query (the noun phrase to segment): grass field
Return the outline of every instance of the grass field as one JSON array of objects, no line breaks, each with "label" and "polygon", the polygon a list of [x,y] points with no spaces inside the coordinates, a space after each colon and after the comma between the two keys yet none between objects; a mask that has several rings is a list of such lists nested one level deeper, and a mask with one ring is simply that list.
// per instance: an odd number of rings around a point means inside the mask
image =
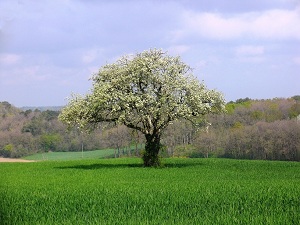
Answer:
[{"label": "grass field", "polygon": [[116,159],[84,160],[68,161],[48,161],[28,163],[1,163],[0,168],[0,218],[1,224],[256,224],[299,224],[300,218],[300,163],[296,162],[255,161],[220,159],[165,159],[163,169],[143,168],[141,160],[132,158]]},{"label": "grass field", "polygon": [[55,152],[39,153],[32,155],[24,157],[24,159],[31,160],[68,160],[87,159],[93,159],[110,158],[114,156],[114,149],[103,149],[105,150],[100,150],[77,152]]}]

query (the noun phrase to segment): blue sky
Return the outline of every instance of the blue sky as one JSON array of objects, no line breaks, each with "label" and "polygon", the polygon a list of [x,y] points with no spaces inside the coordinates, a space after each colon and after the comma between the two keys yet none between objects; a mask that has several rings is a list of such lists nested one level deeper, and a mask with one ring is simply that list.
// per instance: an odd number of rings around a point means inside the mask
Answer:
[{"label": "blue sky", "polygon": [[300,94],[300,0],[216,0],[204,1],[180,0],[176,1],[144,0],[105,0],[101,1],[91,0],[0,0],[0,101],[7,101],[16,106],[40,106],[65,105],[71,93],[86,94],[92,86],[89,79],[102,65],[113,62],[123,55],[135,53],[154,48],[162,49],[175,56],[180,55],[184,61],[194,69],[194,75],[211,89],[217,89],[223,93],[227,101],[248,97],[255,99],[262,99],[280,97],[289,97]]}]

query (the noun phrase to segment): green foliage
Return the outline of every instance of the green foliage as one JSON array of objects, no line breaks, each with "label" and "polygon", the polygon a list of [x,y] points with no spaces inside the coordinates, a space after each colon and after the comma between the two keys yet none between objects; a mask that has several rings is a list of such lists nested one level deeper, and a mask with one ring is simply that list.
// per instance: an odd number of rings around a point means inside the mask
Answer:
[{"label": "green foliage", "polygon": [[247,97],[245,98],[241,98],[236,100],[236,104],[249,105],[250,105],[251,99]]},{"label": "green foliage", "polygon": [[264,113],[262,111],[258,110],[255,110],[251,112],[251,117],[255,120],[262,120],[264,117]]},{"label": "green foliage", "polygon": [[24,133],[29,132],[27,133],[31,133],[33,136],[40,135],[42,132],[42,125],[40,121],[36,119],[32,119],[32,120],[23,126],[21,131]]},{"label": "green foliage", "polygon": [[225,107],[226,110],[228,114],[233,114],[236,107],[236,104],[234,103],[227,103]]},{"label": "green foliage", "polygon": [[8,144],[4,146],[4,150],[7,151],[13,151],[14,147],[13,144]]},{"label": "green foliage", "polygon": [[300,115],[300,100],[299,103],[296,103],[293,105],[292,106],[289,110],[289,117],[291,118],[295,118]]},{"label": "green foliage", "polygon": [[10,157],[12,153],[14,150],[14,145],[12,144],[8,144],[4,146],[3,149],[0,149],[0,155],[6,157]]},{"label": "green foliage", "polygon": [[175,147],[174,152],[173,156],[174,155],[176,157],[189,157],[194,156],[196,151],[194,150],[196,150],[195,146],[189,144],[187,145],[182,144],[184,145],[179,145]]},{"label": "green foliage", "polygon": [[300,220],[300,188],[299,163],[287,162],[248,161],[217,159],[168,159],[164,161],[165,167],[161,169],[143,168],[139,159],[117,159],[112,160],[91,160],[54,162],[18,163],[13,164],[3,163],[0,168],[1,179],[0,192],[0,224],[166,224],[297,224]]},{"label": "green foliage", "polygon": [[20,110],[11,105],[9,102],[5,101],[1,102],[0,103],[0,119],[4,119],[9,116],[16,114],[20,112]]},{"label": "green foliage", "polygon": [[59,112],[57,111],[45,110],[47,111],[43,111],[41,114],[42,118],[43,117],[48,121],[52,120],[57,118],[59,114]]},{"label": "green foliage", "polygon": [[300,95],[296,95],[291,98],[297,101],[300,101]]},{"label": "green foliage", "polygon": [[43,134],[40,139],[41,147],[46,151],[53,151],[57,150],[57,146],[61,140],[61,138],[59,134]]},{"label": "green foliage", "polygon": [[226,104],[225,108],[228,114],[232,114],[234,113],[236,108],[241,107],[251,108],[250,107],[252,102],[250,98],[246,98],[244,99],[239,99],[235,101],[237,102],[234,102],[232,101]]},{"label": "green foliage", "polygon": [[232,127],[232,129],[240,129],[244,127],[242,123],[238,121],[234,123]]}]

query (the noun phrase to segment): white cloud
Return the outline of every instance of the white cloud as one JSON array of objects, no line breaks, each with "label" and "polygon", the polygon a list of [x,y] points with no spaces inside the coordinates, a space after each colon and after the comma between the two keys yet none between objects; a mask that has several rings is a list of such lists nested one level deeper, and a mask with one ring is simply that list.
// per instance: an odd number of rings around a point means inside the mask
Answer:
[{"label": "white cloud", "polygon": [[47,76],[43,74],[41,74],[41,68],[38,66],[29,66],[25,67],[21,66],[10,70],[10,73],[8,74],[4,71],[2,72],[1,70],[0,75],[1,79],[1,83],[5,85],[18,85],[23,84],[21,85],[27,84],[31,84],[35,82],[42,82],[46,80]]},{"label": "white cloud", "polygon": [[293,57],[293,62],[298,65],[300,65],[300,57],[295,57],[294,59]]},{"label": "white cloud", "polygon": [[172,46],[168,48],[168,52],[171,54],[176,55],[181,55],[189,50],[191,48],[187,45],[174,45],[176,46]]},{"label": "white cloud", "polygon": [[197,68],[202,68],[207,66],[208,62],[209,61],[203,60],[199,60],[196,64]]},{"label": "white cloud", "polygon": [[22,57],[20,55],[12,54],[0,54],[0,64],[9,65],[13,65],[17,63],[21,60]]},{"label": "white cloud", "polygon": [[91,49],[84,52],[81,58],[82,62],[85,64],[89,64],[95,62],[102,54],[103,50],[101,49],[95,48],[97,49]]},{"label": "white cloud", "polygon": [[279,39],[300,39],[300,31],[299,27],[300,21],[300,9],[298,8],[294,10],[271,10],[259,12],[254,12],[231,15],[220,14],[216,13],[198,13],[190,11],[185,11],[183,15],[184,23],[184,27],[181,29],[176,31],[176,34],[180,39],[186,35],[196,35],[207,38],[216,39],[234,39],[243,37],[250,38]]},{"label": "white cloud", "polygon": [[[292,8],[296,5],[287,2],[300,0],[266,0],[263,4],[260,0],[246,1],[231,0],[223,4],[216,0],[207,2],[186,0],[174,1],[167,1],[163,4],[159,1],[94,1],[50,0],[40,1],[8,0],[0,0],[0,97],[15,104],[23,105],[30,101],[32,105],[41,105],[35,98],[24,95],[26,91],[32,96],[47,95],[47,105],[51,102],[59,102],[72,92],[85,93],[90,87],[89,77],[102,65],[116,61],[122,55],[139,52],[154,47],[163,48],[173,55],[182,55],[184,61],[193,67],[200,80],[204,79],[210,87],[220,89],[227,94],[236,93],[233,99],[246,94],[233,89],[237,87],[247,88],[254,80],[252,74],[264,77],[284,76],[287,83],[293,84],[298,82],[287,82],[289,78],[287,74],[294,77],[298,76],[298,68],[300,64],[300,60],[297,47],[300,40],[300,12]],[[245,85],[235,85],[234,81],[244,81]],[[275,85],[276,80],[268,78],[266,81]],[[276,65],[278,69],[271,69],[271,65]],[[248,77],[241,75],[250,73]],[[281,91],[292,90],[286,88]],[[256,90],[255,94],[262,90]]]},{"label": "white cloud", "polygon": [[264,61],[265,59],[264,55],[265,51],[264,47],[262,46],[242,45],[244,46],[239,46],[235,48],[235,55],[239,61],[245,62],[249,62],[256,63]]},{"label": "white cloud", "polygon": [[97,73],[99,71],[99,67],[97,66],[90,66],[92,67],[88,67],[87,69],[89,73],[90,74],[91,74],[89,78],[91,78],[93,74]]},{"label": "white cloud", "polygon": [[92,62],[96,59],[97,55],[97,51],[93,50],[86,52],[82,57],[82,62],[87,64]]},{"label": "white cloud", "polygon": [[235,49],[235,52],[237,56],[252,56],[263,55],[264,53],[264,47],[262,46],[256,46],[246,45],[242,45],[244,46],[240,46]]}]

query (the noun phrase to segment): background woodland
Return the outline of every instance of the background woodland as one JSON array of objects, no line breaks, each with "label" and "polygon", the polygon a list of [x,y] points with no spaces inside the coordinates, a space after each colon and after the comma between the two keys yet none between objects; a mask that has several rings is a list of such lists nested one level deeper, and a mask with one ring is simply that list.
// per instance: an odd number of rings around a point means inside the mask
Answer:
[{"label": "background woodland", "polygon": [[[163,148],[160,156],[167,157],[220,157],[244,159],[259,159],[300,161],[300,95],[289,98],[279,98],[263,100],[241,99],[226,104],[227,113],[220,115],[208,115],[205,119],[209,122],[209,126],[203,125],[200,129],[187,121],[176,121],[169,125],[162,138]],[[7,102],[0,102],[0,157],[21,157],[39,152],[58,151],[76,151],[114,148],[116,153],[110,157],[135,156],[140,156],[143,151],[144,136],[134,130],[129,129],[124,126],[114,126],[102,123],[98,129],[91,133],[85,134],[75,129],[69,130],[57,119],[61,108],[35,109],[25,108],[19,109]]]}]

